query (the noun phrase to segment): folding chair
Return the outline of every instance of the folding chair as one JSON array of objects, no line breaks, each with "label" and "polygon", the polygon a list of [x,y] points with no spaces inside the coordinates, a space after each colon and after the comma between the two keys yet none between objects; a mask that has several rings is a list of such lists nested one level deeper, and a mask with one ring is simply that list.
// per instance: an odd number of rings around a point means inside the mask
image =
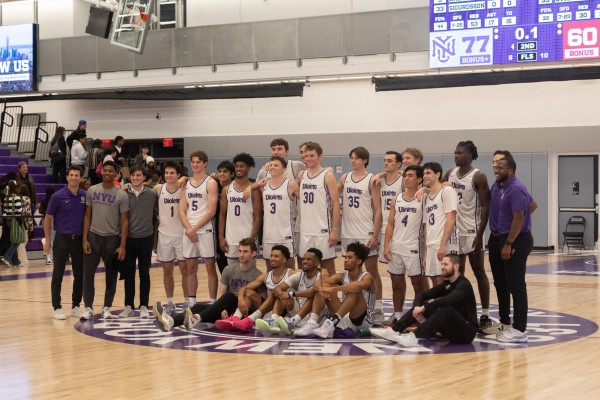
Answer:
[{"label": "folding chair", "polygon": [[579,248],[581,250],[585,250],[584,239],[585,226],[586,224],[584,216],[573,216],[569,218],[566,227],[564,232],[563,230],[563,244],[562,249],[563,251],[566,244],[568,251],[569,251],[571,247],[575,248]]}]

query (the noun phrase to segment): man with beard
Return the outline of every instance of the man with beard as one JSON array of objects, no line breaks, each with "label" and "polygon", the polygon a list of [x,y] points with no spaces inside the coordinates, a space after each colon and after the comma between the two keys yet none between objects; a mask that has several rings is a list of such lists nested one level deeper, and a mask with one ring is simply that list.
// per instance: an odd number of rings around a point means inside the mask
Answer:
[{"label": "man with beard", "polygon": [[[371,329],[370,331],[373,336],[396,342],[405,347],[418,347],[418,339],[427,338],[435,332],[440,332],[450,342],[463,344],[472,343],[478,331],[475,295],[470,282],[461,272],[459,255],[453,254],[448,254],[443,257],[441,264],[442,274],[444,281],[425,292],[416,295],[414,303],[416,305],[391,327],[384,329]],[[416,322],[421,322],[415,332],[400,334],[406,329]]]}]

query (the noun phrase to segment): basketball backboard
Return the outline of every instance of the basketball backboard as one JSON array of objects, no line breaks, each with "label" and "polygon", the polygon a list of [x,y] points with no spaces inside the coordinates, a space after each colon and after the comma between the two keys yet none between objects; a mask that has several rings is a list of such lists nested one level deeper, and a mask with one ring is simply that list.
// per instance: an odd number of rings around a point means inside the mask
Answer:
[{"label": "basketball backboard", "polygon": [[154,4],[154,0],[119,0],[113,30],[111,37],[111,43],[137,53],[143,53],[144,46],[148,29],[153,11]]}]

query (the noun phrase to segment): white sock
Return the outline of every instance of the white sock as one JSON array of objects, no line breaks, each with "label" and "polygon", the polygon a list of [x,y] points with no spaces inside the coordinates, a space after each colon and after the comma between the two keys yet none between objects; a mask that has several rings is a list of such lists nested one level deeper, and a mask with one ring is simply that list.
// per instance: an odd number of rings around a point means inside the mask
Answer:
[{"label": "white sock", "polygon": [[188,303],[189,305],[189,297],[184,297],[184,303]]},{"label": "white sock", "polygon": [[375,307],[373,308],[381,310],[382,308],[382,300],[376,300],[375,303]]},{"label": "white sock", "polygon": [[236,309],[233,316],[234,316],[241,319],[243,316],[243,315],[239,309]]},{"label": "white sock", "polygon": [[172,304],[173,302],[174,304],[174,299],[173,297],[169,297],[167,300],[167,302]]},{"label": "white sock", "polygon": [[403,313],[402,311],[398,312],[395,312],[394,314],[395,318],[399,320],[402,317]]},{"label": "white sock", "polygon": [[263,314],[258,310],[256,311],[250,315],[249,316],[250,319],[254,321],[261,318]]},{"label": "white sock", "polygon": [[312,322],[316,324],[318,323],[318,317],[320,317],[316,314],[311,312],[309,315],[309,322]]},{"label": "white sock", "polygon": [[212,298],[210,300],[209,298],[209,303],[214,304],[216,300],[217,299]]},{"label": "white sock", "polygon": [[489,309],[482,309],[482,315],[489,316]]},{"label": "white sock", "polygon": [[188,303],[190,307],[194,305],[195,303],[196,305],[196,297],[194,296],[190,296],[189,299]]},{"label": "white sock", "polygon": [[271,318],[271,319],[276,320],[278,317],[278,315],[274,313],[272,313]]},{"label": "white sock", "polygon": [[295,315],[293,315],[295,316],[291,318],[291,320],[294,326],[295,326],[303,319],[297,314]]}]

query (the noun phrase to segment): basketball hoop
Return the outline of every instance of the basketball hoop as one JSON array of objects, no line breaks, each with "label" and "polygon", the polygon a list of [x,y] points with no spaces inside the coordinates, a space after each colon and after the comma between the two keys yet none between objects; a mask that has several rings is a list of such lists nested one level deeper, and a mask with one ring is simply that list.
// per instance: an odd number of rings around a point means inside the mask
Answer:
[{"label": "basketball hoop", "polygon": [[135,6],[128,7],[128,12],[125,18],[126,23],[129,24],[132,29],[139,30],[143,30],[145,27],[148,20],[148,13],[143,13],[139,6]]}]

